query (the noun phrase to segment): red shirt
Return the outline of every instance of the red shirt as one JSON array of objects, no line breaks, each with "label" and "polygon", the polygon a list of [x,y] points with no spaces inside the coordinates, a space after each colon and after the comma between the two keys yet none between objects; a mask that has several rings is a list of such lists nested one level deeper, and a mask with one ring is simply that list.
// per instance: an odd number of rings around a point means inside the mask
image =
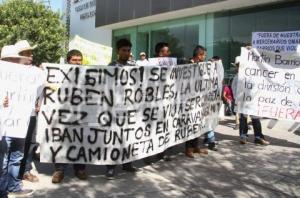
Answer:
[{"label": "red shirt", "polygon": [[223,92],[227,100],[232,101],[233,101],[233,94],[231,88],[229,86],[225,86]]}]

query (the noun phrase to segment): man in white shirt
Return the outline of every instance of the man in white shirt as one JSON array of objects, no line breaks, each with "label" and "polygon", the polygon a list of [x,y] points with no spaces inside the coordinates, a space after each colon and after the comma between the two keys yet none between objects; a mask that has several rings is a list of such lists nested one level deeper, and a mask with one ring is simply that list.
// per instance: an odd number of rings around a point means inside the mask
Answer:
[{"label": "man in white shirt", "polygon": [[[2,137],[2,145],[1,150],[3,157],[3,166],[1,166],[1,172],[0,189],[1,197],[6,197],[7,192],[13,196],[28,196],[34,192],[32,189],[23,189],[22,184],[22,180],[18,178],[20,166],[20,163],[24,155],[24,150],[25,138],[16,138],[10,135],[4,134],[5,136]],[[27,57],[20,56],[18,50],[13,44],[9,46],[3,46],[1,53],[1,60],[13,63],[22,64],[26,63],[29,61]]]},{"label": "man in white shirt", "polygon": [[148,66],[149,65],[149,61],[147,60],[146,53],[145,52],[141,52],[140,55],[140,60],[136,61],[136,65],[139,66]]},{"label": "man in white shirt", "polygon": [[[33,151],[37,146],[38,145],[31,140],[36,139],[34,138],[33,138],[36,127],[36,119],[39,107],[37,103],[36,106],[32,111],[28,128],[27,135],[25,140],[24,157],[21,162],[19,177],[24,180],[31,182],[38,182],[39,180],[37,176],[31,173],[32,167],[31,162],[32,164],[33,158]],[[33,50],[37,47],[36,45],[32,46],[31,47],[27,40],[19,40],[15,45],[18,51],[20,56],[25,57],[27,57],[27,61],[23,65],[33,66]],[[42,91],[41,90],[38,92],[42,93]],[[43,87],[40,87],[40,89],[43,89]]]}]

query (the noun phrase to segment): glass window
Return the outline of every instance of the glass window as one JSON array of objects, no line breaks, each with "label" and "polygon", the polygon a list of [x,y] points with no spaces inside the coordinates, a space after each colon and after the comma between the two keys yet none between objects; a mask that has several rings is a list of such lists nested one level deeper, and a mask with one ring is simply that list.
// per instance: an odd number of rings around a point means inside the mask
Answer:
[{"label": "glass window", "polygon": [[188,60],[192,55],[192,51],[194,47],[198,44],[199,40],[199,26],[197,25],[183,25],[181,26],[173,27],[169,27],[164,29],[151,31],[151,55],[152,57],[155,53],[155,45],[159,42],[166,42],[169,44],[170,48],[171,54],[173,57],[177,57],[179,59],[184,59]]},{"label": "glass window", "polygon": [[149,33],[147,32],[139,32],[137,35],[137,43],[138,45],[136,47],[136,53],[137,51],[136,55],[137,59],[139,56],[139,54],[140,52],[144,52],[148,55],[146,56],[149,56],[148,51],[149,53]]},{"label": "glass window", "polygon": [[125,35],[118,36],[114,36],[112,42],[113,53],[112,54],[112,60],[116,60],[117,58],[116,48],[116,44],[119,39],[126,39],[130,40],[131,37],[130,34],[123,34]]},{"label": "glass window", "polygon": [[[227,63],[231,61],[229,59],[230,53],[230,45],[231,41],[230,32],[230,21],[227,13],[216,13],[214,17],[213,24],[214,22],[214,26],[212,34],[214,35],[213,42],[213,55],[216,56],[220,56],[222,59],[224,66],[225,71],[226,69]],[[212,57],[207,57],[210,58]]]},{"label": "glass window", "polygon": [[[137,57],[140,52],[144,51],[153,58],[155,45],[159,42],[165,42],[169,43],[172,56],[182,59],[189,59],[192,55],[192,51],[196,45],[200,44],[208,47],[209,59],[213,55],[217,55],[222,58],[226,74],[233,74],[235,69],[229,64],[234,61],[236,56],[240,55],[240,48],[250,43],[252,32],[257,31],[291,31],[300,30],[300,2],[284,3],[253,8],[230,11],[209,14],[155,23],[132,27],[114,31],[113,46],[115,48],[115,41],[121,38],[133,39],[133,51]],[[162,5],[156,5],[167,10],[169,2],[173,2],[172,6],[178,6],[187,4],[187,2],[181,4],[179,0],[167,1]],[[164,2],[160,0],[141,0],[144,2]],[[202,0],[206,2],[216,0]],[[114,51],[114,59],[115,57],[115,49]]]},{"label": "glass window", "polygon": [[257,8],[246,9],[235,11],[231,11],[220,13],[215,13],[214,18],[214,31],[213,29],[214,37],[214,55],[218,55],[222,57],[225,70],[227,74],[234,73],[234,68],[230,66],[230,63],[234,61],[235,57],[239,55],[241,47],[251,43],[252,32],[259,31],[293,31],[300,30],[300,7],[299,3],[288,3],[284,4],[278,4],[270,6],[261,7]]}]

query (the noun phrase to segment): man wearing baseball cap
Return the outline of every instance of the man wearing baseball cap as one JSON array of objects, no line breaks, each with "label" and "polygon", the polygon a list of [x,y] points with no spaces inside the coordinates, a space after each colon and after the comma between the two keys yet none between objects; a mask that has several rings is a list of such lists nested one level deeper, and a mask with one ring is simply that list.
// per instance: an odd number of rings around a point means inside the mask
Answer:
[{"label": "man wearing baseball cap", "polygon": [[137,66],[148,66],[149,64],[149,62],[146,57],[146,53],[144,52],[142,52],[138,55],[140,55],[140,61],[139,59],[136,63]]}]

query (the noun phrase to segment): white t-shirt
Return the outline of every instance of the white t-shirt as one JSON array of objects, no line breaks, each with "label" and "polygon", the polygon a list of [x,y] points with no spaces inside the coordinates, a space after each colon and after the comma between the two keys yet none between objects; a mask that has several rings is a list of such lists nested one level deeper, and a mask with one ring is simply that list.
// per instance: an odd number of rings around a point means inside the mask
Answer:
[{"label": "white t-shirt", "polygon": [[140,60],[136,61],[136,65],[139,66],[149,66],[149,61],[146,59],[142,60]]}]

